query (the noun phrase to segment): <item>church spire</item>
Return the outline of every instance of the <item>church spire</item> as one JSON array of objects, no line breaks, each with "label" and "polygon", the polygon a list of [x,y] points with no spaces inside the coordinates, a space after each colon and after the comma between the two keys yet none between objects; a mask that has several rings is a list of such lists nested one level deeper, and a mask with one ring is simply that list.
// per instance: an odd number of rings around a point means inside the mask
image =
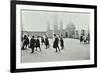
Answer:
[{"label": "church spire", "polygon": [[50,30],[50,24],[48,20],[47,23],[47,30]]},{"label": "church spire", "polygon": [[63,33],[63,23],[61,19],[60,24],[60,35],[64,34]]},{"label": "church spire", "polygon": [[58,14],[54,14],[53,16],[53,20],[54,28],[54,34],[58,34]]},{"label": "church spire", "polygon": [[63,30],[63,23],[61,19],[60,24],[60,30]]}]

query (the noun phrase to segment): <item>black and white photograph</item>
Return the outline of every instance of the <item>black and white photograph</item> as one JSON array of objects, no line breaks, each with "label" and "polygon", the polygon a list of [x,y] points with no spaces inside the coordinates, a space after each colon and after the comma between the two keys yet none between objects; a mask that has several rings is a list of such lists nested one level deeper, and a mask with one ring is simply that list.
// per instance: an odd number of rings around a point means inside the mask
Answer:
[{"label": "black and white photograph", "polygon": [[65,12],[53,11],[44,11],[38,10],[40,11],[32,10],[21,10],[22,13],[21,14],[22,21],[21,28],[21,61],[22,63],[41,62],[48,62],[57,61],[80,60],[89,60],[90,58],[90,27],[89,29],[90,23],[90,13],[82,12],[71,12],[63,11]]},{"label": "black and white photograph", "polygon": [[[97,64],[96,59],[96,48],[97,50],[96,43],[96,6],[81,5],[67,4],[54,3],[32,2],[27,2],[21,1],[23,2],[18,1],[14,3],[12,3],[12,15],[15,15],[15,17],[12,16],[12,40],[14,39],[17,39],[14,41],[11,43],[17,46],[16,47],[14,46],[11,47],[15,47],[15,50],[12,49],[12,55],[14,55],[12,61],[14,64],[15,62],[15,68],[18,72],[23,70],[27,71],[52,70],[62,69],[81,68],[92,67],[96,67]],[[17,33],[13,33],[13,31],[15,32]],[[15,26],[13,25],[14,23],[15,25]]]}]

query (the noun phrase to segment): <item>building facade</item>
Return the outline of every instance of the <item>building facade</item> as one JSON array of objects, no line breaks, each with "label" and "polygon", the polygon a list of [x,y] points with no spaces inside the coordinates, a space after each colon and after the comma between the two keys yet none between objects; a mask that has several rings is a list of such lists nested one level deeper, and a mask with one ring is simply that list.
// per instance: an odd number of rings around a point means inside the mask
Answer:
[{"label": "building facade", "polygon": [[47,26],[48,29],[47,30],[48,37],[52,38],[53,36],[53,34],[62,35],[64,39],[65,38],[75,38],[75,31],[76,29],[74,24],[67,24],[65,29],[63,29],[63,25],[62,20],[59,25],[60,26],[58,30],[58,24],[54,24],[53,29],[55,30],[51,30],[50,27],[50,25]]}]

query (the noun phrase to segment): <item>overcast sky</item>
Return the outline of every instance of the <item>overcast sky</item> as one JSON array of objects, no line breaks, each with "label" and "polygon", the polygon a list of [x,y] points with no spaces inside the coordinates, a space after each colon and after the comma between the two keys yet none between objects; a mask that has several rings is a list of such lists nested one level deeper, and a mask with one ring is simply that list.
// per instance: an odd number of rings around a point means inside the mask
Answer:
[{"label": "overcast sky", "polygon": [[63,25],[63,28],[66,28],[66,25],[70,23],[73,23],[75,25],[76,29],[80,30],[81,29],[86,29],[87,30],[89,26],[90,22],[90,14],[88,13],[82,13],[68,12],[59,12],[45,11],[40,11],[26,10],[22,10],[22,23],[21,23],[23,30],[28,31],[46,31],[47,29],[47,24],[50,24],[50,29],[53,29],[53,25],[56,24],[58,24],[59,25],[61,21]]}]

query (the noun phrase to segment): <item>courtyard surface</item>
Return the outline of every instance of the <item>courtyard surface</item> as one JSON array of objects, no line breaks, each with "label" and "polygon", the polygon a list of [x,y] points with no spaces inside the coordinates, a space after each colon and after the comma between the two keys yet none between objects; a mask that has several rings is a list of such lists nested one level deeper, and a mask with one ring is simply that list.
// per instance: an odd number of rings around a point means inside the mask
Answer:
[{"label": "courtyard surface", "polygon": [[21,62],[24,63],[40,62],[45,62],[60,61],[75,60],[89,60],[90,58],[90,45],[89,44],[83,45],[85,44],[80,44],[80,41],[77,39],[73,39],[68,38],[64,39],[64,49],[59,52],[55,52],[55,49],[52,47],[53,43],[52,39],[49,39],[50,45],[51,46],[47,49],[46,50],[44,45],[41,45],[41,47],[42,51],[40,53],[39,48],[37,52],[36,50],[35,52],[31,54],[31,49],[29,48],[26,50],[22,50],[21,53]]}]

